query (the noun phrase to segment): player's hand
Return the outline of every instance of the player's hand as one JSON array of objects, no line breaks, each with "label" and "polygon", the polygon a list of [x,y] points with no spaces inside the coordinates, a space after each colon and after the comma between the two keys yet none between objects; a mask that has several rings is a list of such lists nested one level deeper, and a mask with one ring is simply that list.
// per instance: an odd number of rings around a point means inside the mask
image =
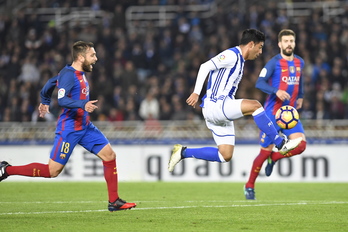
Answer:
[{"label": "player's hand", "polygon": [[94,110],[98,108],[96,105],[93,104],[99,101],[97,100],[91,100],[93,101],[88,101],[85,105],[85,111],[89,112],[87,113],[92,113]]},{"label": "player's hand", "polygon": [[187,97],[186,103],[194,108],[195,108],[196,103],[198,102],[199,95],[195,93],[192,93],[189,97],[188,99]]},{"label": "player's hand", "polygon": [[276,93],[276,96],[282,101],[290,100],[290,96],[286,91],[282,90],[278,90]]},{"label": "player's hand", "polygon": [[40,103],[38,108],[39,112],[39,117],[44,118],[44,117],[46,113],[50,113],[49,110],[49,105],[45,105],[41,103]]},{"label": "player's hand", "polygon": [[297,99],[296,109],[301,109],[303,104],[303,98],[298,98],[300,99]]}]

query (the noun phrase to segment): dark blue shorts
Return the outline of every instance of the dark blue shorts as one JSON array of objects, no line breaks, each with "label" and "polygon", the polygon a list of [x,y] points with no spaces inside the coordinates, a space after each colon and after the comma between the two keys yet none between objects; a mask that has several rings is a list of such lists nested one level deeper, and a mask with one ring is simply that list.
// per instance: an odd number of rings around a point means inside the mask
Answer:
[{"label": "dark blue shorts", "polygon": [[63,131],[59,133],[56,133],[54,144],[49,158],[63,165],[67,163],[76,145],[79,144],[83,147],[90,152],[94,154],[98,154],[109,142],[107,138],[103,134],[100,130],[91,123],[90,123],[88,127],[84,130],[76,131]]},{"label": "dark blue shorts", "polygon": [[[299,120],[297,124],[294,128],[290,129],[282,129],[276,124],[274,116],[267,115],[269,116],[272,121],[275,127],[278,132],[281,132],[288,137],[290,135],[296,133],[303,133],[304,135],[304,131],[303,126],[300,120]],[[268,137],[264,132],[260,132],[260,145],[265,148],[272,144],[273,144],[273,140]]]}]

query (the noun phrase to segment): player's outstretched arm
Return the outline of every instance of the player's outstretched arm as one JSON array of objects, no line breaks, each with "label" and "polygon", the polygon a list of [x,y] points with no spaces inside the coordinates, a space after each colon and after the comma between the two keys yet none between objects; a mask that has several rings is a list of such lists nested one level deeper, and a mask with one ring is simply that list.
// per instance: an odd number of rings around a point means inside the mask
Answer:
[{"label": "player's outstretched arm", "polygon": [[186,101],[186,103],[194,108],[195,108],[196,103],[198,102],[199,96],[198,94],[194,93],[192,93]]},{"label": "player's outstretched arm", "polygon": [[[51,99],[52,94],[56,86],[57,81],[58,77],[58,75],[49,79],[44,86],[40,92],[41,102],[44,105],[50,105]],[[40,108],[39,109],[40,111]]]}]

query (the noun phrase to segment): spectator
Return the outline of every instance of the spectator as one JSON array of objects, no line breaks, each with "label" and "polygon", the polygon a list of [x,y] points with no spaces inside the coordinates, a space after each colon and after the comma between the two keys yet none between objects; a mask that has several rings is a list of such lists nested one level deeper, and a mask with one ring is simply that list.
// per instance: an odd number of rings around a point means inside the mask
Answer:
[{"label": "spectator", "polygon": [[121,77],[121,81],[122,89],[124,89],[124,90],[128,89],[130,85],[133,85],[138,86],[139,80],[138,81],[138,76],[133,63],[132,61],[127,61],[125,65],[125,69],[123,73],[122,73],[120,77]]},{"label": "spectator", "polygon": [[35,63],[36,59],[37,58],[33,57],[27,56],[22,67],[20,77],[19,75],[19,80],[20,80],[24,82],[30,82],[34,83],[39,81],[40,75],[39,69],[37,67]]},{"label": "spectator", "polygon": [[[57,7],[84,7],[104,11],[102,19],[85,24],[81,23],[68,23],[55,27],[51,22],[46,28],[38,14],[27,14],[25,9],[17,11],[12,17],[0,16],[0,78],[0,84],[0,94],[2,106],[0,120],[16,121],[21,119],[11,117],[9,111],[11,99],[15,96],[21,109],[23,99],[17,94],[22,90],[21,86],[28,82],[32,83],[30,93],[29,105],[34,106],[38,104],[35,91],[41,88],[47,78],[55,75],[67,63],[71,63],[69,46],[78,39],[95,41],[97,48],[99,60],[95,66],[94,76],[104,75],[106,80],[99,83],[99,78],[91,78],[90,85],[95,88],[107,88],[103,92],[104,103],[124,111],[124,120],[138,120],[141,100],[151,88],[156,87],[159,91],[155,98],[161,102],[160,108],[166,112],[158,118],[168,118],[170,111],[180,107],[172,97],[174,90],[180,92],[180,102],[194,86],[196,73],[202,60],[210,57],[239,42],[238,32],[246,28],[262,28],[267,37],[264,54],[259,61],[248,64],[245,68],[243,81],[250,82],[269,57],[277,53],[276,32],[279,28],[292,28],[298,35],[298,53],[305,59],[306,65],[305,76],[306,100],[310,101],[310,105],[316,106],[318,101],[324,103],[324,108],[330,112],[330,101],[318,98],[317,94],[327,78],[330,86],[335,82],[339,83],[341,90],[345,89],[348,81],[347,59],[348,42],[347,16],[338,17],[334,20],[324,21],[320,11],[314,10],[312,17],[304,16],[297,22],[287,16],[285,10],[277,10],[275,3],[245,1],[247,12],[240,8],[237,2],[226,8],[218,4],[216,15],[204,19],[198,14],[188,13],[182,4],[175,19],[166,21],[160,25],[139,20],[132,23],[135,29],[131,29],[126,21],[125,12],[130,5],[150,5],[145,1],[119,1],[116,5],[113,1],[100,0],[80,1],[76,2],[63,0],[50,3],[43,1],[36,6]],[[176,109],[175,118],[184,118],[192,112],[196,115],[200,115],[197,109]],[[185,1],[152,1],[151,5],[181,4]],[[239,92],[248,96],[257,96],[255,88],[248,88]],[[108,120],[109,109],[99,113],[105,116],[103,120]],[[120,87],[123,93],[114,95],[114,87]],[[340,101],[348,113],[348,101]],[[204,3],[211,3],[207,1],[194,1],[189,4]],[[162,97],[168,103],[170,110],[162,103]],[[135,85],[132,94],[128,93],[131,85]],[[116,107],[114,96],[121,105]],[[183,84],[177,78],[185,80]],[[314,106],[314,115],[318,114]]]},{"label": "spectator", "polygon": [[144,120],[149,119],[158,119],[159,117],[159,103],[157,99],[156,100],[156,96],[154,93],[153,89],[150,89],[146,95],[146,98],[142,101],[140,105],[139,114]]},{"label": "spectator", "polygon": [[25,47],[29,50],[38,50],[41,46],[42,45],[42,41],[38,38],[37,37],[37,33],[35,29],[30,29],[25,42]]}]

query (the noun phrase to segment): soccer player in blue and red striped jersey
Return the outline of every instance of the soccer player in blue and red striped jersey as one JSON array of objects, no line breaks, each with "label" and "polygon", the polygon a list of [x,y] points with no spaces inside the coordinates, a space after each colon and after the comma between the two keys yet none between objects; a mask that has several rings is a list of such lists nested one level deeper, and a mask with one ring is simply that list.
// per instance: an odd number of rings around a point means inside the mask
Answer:
[{"label": "soccer player in blue and red striped jersey", "polygon": [[95,104],[98,100],[89,100],[89,87],[88,82],[85,76],[85,72],[91,72],[97,60],[96,52],[93,43],[89,42],[79,41],[73,44],[72,53],[73,63],[64,67],[57,76],[50,79],[45,85],[41,91],[41,102],[39,106],[40,117],[44,117],[45,113],[49,113],[49,106],[52,93],[56,86],[58,89],[58,103],[64,109],[57,122],[55,139],[48,164],[34,163],[22,166],[11,166],[5,161],[0,162],[0,181],[12,175],[19,175],[33,177],[41,177],[48,178],[57,177],[61,172],[68,161],[72,153],[75,146],[79,144],[92,153],[96,155],[102,160],[104,168],[104,175],[107,185],[109,199],[108,210],[113,211],[135,208],[136,203],[128,203],[118,197],[118,176],[116,164],[116,155],[111,146],[108,140],[98,128],[90,121],[89,114],[98,108]]},{"label": "soccer player in blue and red striped jersey", "polygon": [[252,115],[256,124],[271,140],[281,152],[285,153],[296,148],[302,139],[287,140],[280,136],[277,131],[272,122],[268,117],[261,103],[256,100],[250,99],[235,99],[235,95],[243,75],[244,64],[246,60],[253,60],[261,55],[265,37],[262,32],[255,29],[248,29],[243,31],[239,46],[232,47],[223,51],[201,65],[198,72],[195,87],[193,92],[186,101],[188,105],[195,107],[207,76],[208,76],[208,81],[206,93],[203,98],[202,111],[207,126],[211,131],[217,147],[188,148],[176,143],[174,147],[168,165],[168,171],[173,172],[175,165],[183,159],[192,158],[218,162],[227,162],[232,159],[235,143],[234,119],[235,120],[246,115]]},{"label": "soccer player in blue and red striped jersey", "polygon": [[273,151],[274,144],[271,139],[262,132],[260,134],[260,143],[261,147],[259,155],[254,159],[248,182],[246,183],[244,191],[246,199],[253,200],[255,199],[255,181],[265,160],[268,160],[265,172],[267,177],[271,175],[275,162],[280,159],[289,157],[300,154],[306,149],[306,140],[303,127],[301,121],[292,129],[281,129],[275,122],[275,113],[282,105],[290,105],[298,109],[302,108],[303,98],[303,81],[302,74],[304,67],[304,62],[302,58],[294,54],[296,34],[291,29],[283,29],[278,35],[278,45],[280,49],[280,53],[273,57],[265,66],[261,71],[255,87],[268,94],[265,104],[265,111],[276,127],[278,131],[279,131],[290,139],[302,138],[301,143],[294,149],[283,155],[276,151]]}]

